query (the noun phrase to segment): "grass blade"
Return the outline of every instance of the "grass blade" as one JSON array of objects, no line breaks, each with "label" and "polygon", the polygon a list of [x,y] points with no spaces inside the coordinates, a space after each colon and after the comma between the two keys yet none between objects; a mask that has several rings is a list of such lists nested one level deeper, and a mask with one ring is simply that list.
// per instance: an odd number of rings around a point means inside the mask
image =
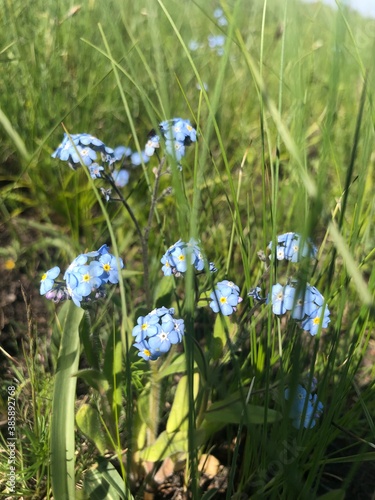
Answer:
[{"label": "grass blade", "polygon": [[61,339],[55,378],[52,408],[51,435],[51,467],[52,489],[55,500],[64,500],[75,497],[75,466],[74,454],[75,450],[74,423],[74,409],[76,386],[76,374],[78,367],[80,342],[79,337],[79,325],[84,313],[83,309],[77,307],[70,301],[63,306],[58,318],[61,330]]}]

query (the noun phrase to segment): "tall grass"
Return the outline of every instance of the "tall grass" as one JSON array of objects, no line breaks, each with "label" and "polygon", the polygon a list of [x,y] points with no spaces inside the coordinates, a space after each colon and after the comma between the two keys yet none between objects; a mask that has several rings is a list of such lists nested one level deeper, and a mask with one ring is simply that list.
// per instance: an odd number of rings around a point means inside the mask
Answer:
[{"label": "tall grass", "polygon": [[[75,439],[75,462],[65,463],[71,474],[67,490],[85,499],[97,488],[101,499],[134,494],[140,497],[153,481],[136,467],[139,457],[152,476],[162,461],[184,459],[185,488],[194,499],[202,497],[200,459],[203,454],[214,453],[229,470],[223,498],[315,498],[325,494],[352,495],[362,467],[371,472],[375,434],[373,415],[374,271],[374,85],[375,24],[340,5],[336,12],[319,4],[269,0],[220,2],[229,25],[220,27],[212,12],[219,4],[200,1],[146,0],[141,8],[137,2],[88,0],[78,8],[58,2],[2,1],[1,57],[4,72],[0,84],[0,177],[2,225],[7,238],[0,250],[1,264],[12,258],[16,268],[36,289],[43,271],[56,265],[66,266],[79,253],[107,242],[127,262],[120,289],[80,324],[81,366],[79,389],[73,405],[66,379],[63,383],[70,416],[76,411],[78,428],[71,422],[64,438]],[[50,157],[66,129],[69,133],[90,132],[112,147],[123,143],[141,152],[151,129],[174,115],[190,119],[199,133],[198,145],[189,148],[181,173],[172,165],[171,174],[160,177],[160,191],[172,187],[172,195],[159,198],[151,219],[149,212],[156,160],[133,170],[124,194],[141,228],[150,224],[147,244],[148,278],[143,278],[142,242],[127,210],[100,201],[100,193],[83,168],[74,172]],[[18,495],[50,497],[50,463],[55,498],[60,498],[53,462],[58,431],[46,408],[58,408],[59,367],[66,345],[56,332],[42,367],[35,362],[49,346],[50,332],[29,351],[30,333],[3,378],[4,391],[12,374],[18,381]],[[161,277],[160,258],[170,243],[191,237],[199,238],[207,257],[219,268],[214,280],[231,279],[239,285],[244,300],[230,321],[215,317],[198,303],[192,271],[179,281]],[[270,306],[256,306],[246,293],[261,282],[265,295],[273,284],[295,277],[319,287],[331,310],[331,324],[315,337],[272,313]],[[186,323],[184,354],[173,353],[150,367],[138,359],[132,347],[131,330],[139,315],[148,312],[150,306],[174,306]],[[317,262],[298,266],[271,266],[268,277],[257,253],[288,230],[312,237],[319,247]],[[295,430],[291,425],[283,389],[297,386],[304,376],[309,385],[315,376],[325,412],[314,428]],[[208,47],[207,36],[225,34],[223,55]],[[43,302],[43,311],[52,324],[56,307]],[[60,333],[66,341],[79,325],[75,325]],[[7,474],[6,459],[0,458],[1,472]],[[52,402],[45,396],[55,386]],[[201,47],[191,50],[192,39]],[[31,391],[37,385],[41,397]],[[208,288],[214,279],[205,277]],[[179,428],[178,438],[169,438]]]}]

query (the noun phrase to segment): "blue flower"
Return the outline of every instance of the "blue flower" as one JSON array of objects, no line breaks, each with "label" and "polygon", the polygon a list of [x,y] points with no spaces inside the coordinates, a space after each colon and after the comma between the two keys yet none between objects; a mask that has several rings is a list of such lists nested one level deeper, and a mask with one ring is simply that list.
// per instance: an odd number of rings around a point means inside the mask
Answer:
[{"label": "blue flower", "polygon": [[117,162],[118,161],[122,160],[125,157],[131,157],[129,156],[133,153],[132,152],[131,148],[123,146],[119,146],[114,149],[114,156]]},{"label": "blue flower", "polygon": [[302,327],[305,331],[309,331],[312,336],[316,335],[321,328],[327,328],[330,321],[330,312],[327,306],[323,306],[318,308],[313,312],[304,320],[302,322]]},{"label": "blue flower", "polygon": [[228,25],[228,22],[225,16],[224,15],[223,10],[220,8],[216,8],[213,14],[214,16],[217,20],[219,26],[223,27]]},{"label": "blue flower", "polygon": [[[103,278],[106,282],[108,281],[113,284],[117,284],[119,281],[119,272],[117,259],[114,255],[107,253],[100,256],[98,264],[101,270],[105,273],[105,277]],[[122,269],[124,266],[123,262],[121,258],[119,258],[120,268]]]},{"label": "blue flower", "polygon": [[297,291],[295,298],[295,303],[292,310],[292,318],[299,320],[303,320],[306,316],[310,316],[316,309],[323,305],[324,301],[324,298],[316,288],[307,283],[305,287],[301,289],[298,288],[298,283],[299,282],[295,281],[291,283],[293,284]]},{"label": "blue flower", "polygon": [[[203,271],[205,264],[205,260],[196,240],[195,241],[192,237],[188,243],[181,240],[179,240],[169,248],[161,259],[162,266],[162,270],[165,276],[169,276],[173,274],[179,277],[181,273],[185,273],[189,262],[199,272]],[[209,268],[211,272],[215,272],[216,269],[213,263],[209,263]]]},{"label": "blue flower", "polygon": [[222,314],[227,316],[231,314],[235,311],[237,306],[243,299],[239,296],[239,287],[232,282],[227,280],[218,283],[216,287],[214,292],[212,292],[210,296],[211,300],[210,305],[211,309],[216,313],[221,312]]},{"label": "blue flower", "polygon": [[[166,152],[178,162],[179,162],[185,154],[185,146],[189,146],[192,142],[196,142],[196,129],[191,124],[189,120],[180,118],[172,118],[174,119],[162,121],[159,126],[165,140]],[[160,138],[158,134],[153,133],[146,144],[145,149],[145,154],[151,157],[154,153],[156,148],[160,148]]]},{"label": "blue flower", "polygon": [[248,296],[252,297],[255,300],[259,302],[265,300],[261,295],[262,290],[260,286],[259,288],[258,286],[252,289],[248,292]]},{"label": "blue flower", "polygon": [[89,171],[92,179],[100,178],[101,177],[101,173],[100,172],[104,170],[104,168],[103,166],[99,166],[97,163],[93,163],[93,164],[89,166]]},{"label": "blue flower", "polygon": [[169,261],[167,255],[164,255],[161,260],[162,265],[163,263],[162,269],[164,276],[171,276],[174,268]]},{"label": "blue flower", "polygon": [[44,273],[41,278],[40,291],[40,295],[44,295],[52,289],[54,285],[54,281],[60,273],[60,268],[56,266]]},{"label": "blue flower", "polygon": [[175,312],[175,309],[173,308],[167,308],[164,306],[155,309],[148,314],[152,315],[156,315],[159,317],[161,317],[168,314],[173,316]]},{"label": "blue flower", "polygon": [[136,342],[140,342],[146,338],[150,338],[156,335],[160,329],[159,318],[156,314],[149,314],[145,316],[140,316],[137,320],[137,325],[132,329],[132,334],[135,338]]},{"label": "blue flower", "polygon": [[222,56],[224,53],[225,36],[221,35],[209,35],[208,38],[208,43],[210,48],[216,50],[217,55]]},{"label": "blue flower", "polygon": [[52,269],[43,275],[41,285],[41,293],[45,294],[47,299],[57,302],[67,299],[71,299],[80,308],[82,303],[103,298],[106,294],[106,286],[109,282],[113,284],[118,283],[119,275],[119,268],[123,268],[123,262],[121,258],[117,260],[114,255],[110,254],[108,245],[103,245],[97,250],[81,254],[74,259],[67,269],[63,277],[64,282],[55,284],[54,280],[60,271],[58,267]]},{"label": "blue flower", "polygon": [[285,399],[288,400],[292,397],[292,403],[290,409],[289,416],[292,420],[292,425],[298,429],[302,426],[309,429],[314,427],[316,425],[316,421],[321,415],[323,411],[323,404],[317,400],[317,395],[312,396],[304,387],[299,384],[298,385],[295,393],[291,393],[289,388],[285,389],[284,394]]},{"label": "blue flower", "polygon": [[145,163],[149,162],[149,155],[148,155],[143,151],[142,150],[141,154],[138,152],[131,153],[130,160],[133,166],[138,166],[142,164],[142,162]]},{"label": "blue flower", "polygon": [[189,50],[194,51],[198,50],[198,49],[202,48],[202,44],[201,44],[197,41],[193,39],[189,41],[188,46]]},{"label": "blue flower", "polygon": [[138,356],[139,356],[146,360],[146,361],[150,360],[153,361],[157,359],[157,358],[161,356],[162,352],[157,352],[152,349],[147,340],[142,340],[144,341],[134,343],[133,346],[139,350]]},{"label": "blue flower", "polygon": [[187,267],[187,263],[186,261],[187,259],[186,250],[185,248],[177,247],[169,257],[170,261],[175,269],[176,269],[178,273],[182,273],[186,272]]},{"label": "blue flower", "polygon": [[145,153],[147,156],[151,156],[154,154],[155,150],[156,149],[160,147],[160,140],[159,136],[155,134],[156,135],[151,136],[145,146]]},{"label": "blue flower", "polygon": [[165,314],[161,319],[161,323],[160,328],[157,334],[149,339],[149,344],[154,352],[159,352],[159,351],[164,353],[169,351],[172,344],[179,343],[180,341],[180,337],[177,332],[174,331],[174,322],[172,316],[169,314]]},{"label": "blue flower", "polygon": [[77,269],[88,261],[89,256],[86,254],[80,254],[80,255],[76,257],[68,267],[64,275],[63,279],[67,279],[68,274],[72,273],[73,271]]},{"label": "blue flower", "polygon": [[[297,233],[290,232],[277,236],[276,256],[277,260],[287,260],[294,263],[298,262],[303,258],[309,257],[310,258],[316,258],[317,254],[317,249],[309,237],[303,241],[302,236]],[[269,242],[268,248],[272,251],[272,242]]]},{"label": "blue flower", "polygon": [[101,267],[92,262],[88,265],[80,266],[75,274],[79,282],[76,290],[77,294],[83,297],[86,297],[90,295],[92,291],[100,287],[103,281],[100,278],[102,271]]},{"label": "blue flower", "polygon": [[65,134],[62,142],[55,151],[50,155],[54,158],[58,158],[63,161],[66,161],[74,168],[82,162],[88,167],[97,160],[97,153],[101,153],[103,161],[111,163],[116,160],[113,149],[108,147],[99,139],[87,133],[81,133],[79,134],[71,134],[70,137],[66,134]]},{"label": "blue flower", "polygon": [[225,36],[223,35],[211,35],[211,33],[208,37],[208,39],[209,47],[213,49],[219,47],[223,47],[225,43]]},{"label": "blue flower", "polygon": [[107,244],[103,244],[98,250],[97,252],[98,253],[94,252],[95,253],[97,254],[92,256],[108,254],[109,252],[109,246]]},{"label": "blue flower", "polygon": [[112,173],[112,177],[116,186],[121,188],[128,184],[130,175],[128,171],[124,169],[120,169],[122,170],[117,170],[113,172]]},{"label": "blue flower", "polygon": [[137,319],[137,324],[133,329],[132,334],[137,342],[133,345],[141,351],[139,355],[146,359],[154,360],[163,353],[168,352],[173,344],[181,343],[184,332],[184,320],[174,318],[174,308],[167,308],[163,306],[152,311],[144,317],[142,316]]},{"label": "blue flower", "polygon": [[217,272],[217,269],[214,263],[213,262],[209,262],[209,270],[212,274],[213,273]]},{"label": "blue flower", "polygon": [[279,315],[285,314],[287,310],[291,310],[293,308],[294,302],[295,288],[289,285],[283,286],[278,283],[274,285],[273,284],[271,296],[272,310],[274,314]]},{"label": "blue flower", "polygon": [[171,156],[175,158],[177,162],[180,162],[182,158],[185,154],[185,147],[183,143],[178,141],[168,140],[166,140],[165,145],[167,153]]}]

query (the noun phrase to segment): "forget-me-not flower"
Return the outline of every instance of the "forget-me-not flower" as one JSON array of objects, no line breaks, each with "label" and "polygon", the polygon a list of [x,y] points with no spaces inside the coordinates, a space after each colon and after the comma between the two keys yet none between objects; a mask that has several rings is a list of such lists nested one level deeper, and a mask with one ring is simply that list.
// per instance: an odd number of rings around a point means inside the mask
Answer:
[{"label": "forget-me-not flower", "polygon": [[232,282],[228,280],[224,280],[217,284],[214,291],[210,295],[211,301],[209,305],[214,312],[217,313],[220,311],[223,315],[227,316],[231,314],[236,311],[237,305],[243,300],[239,295],[239,287]]},{"label": "forget-me-not flower", "polygon": [[155,309],[145,316],[142,316],[137,319],[137,324],[133,329],[132,334],[135,338],[134,346],[140,351],[138,355],[147,360],[156,360],[160,355],[169,351],[172,345],[181,343],[184,332],[184,320],[174,318],[174,309],[163,307]]},{"label": "forget-me-not flower", "polygon": [[[162,270],[165,276],[176,275],[174,276],[179,276],[183,273],[185,273],[189,264],[194,266],[195,269],[199,272],[203,271],[205,263],[203,256],[197,241],[192,238],[187,244],[183,240],[179,240],[168,248],[168,249],[161,259],[162,266]],[[216,269],[213,263],[209,264],[210,272],[214,272]]]},{"label": "forget-me-not flower", "polygon": [[54,282],[57,277],[60,273],[60,268],[56,266],[55,266],[42,275],[40,286],[40,295],[44,295],[48,292],[53,288]]},{"label": "forget-me-not flower", "polygon": [[[277,236],[277,244],[275,253],[277,260],[287,260],[294,263],[298,262],[303,258],[316,258],[317,254],[317,249],[310,238],[303,240],[301,234],[290,232]],[[272,248],[273,248],[271,241],[268,246],[271,251],[273,256]]]},{"label": "forget-me-not flower", "polygon": [[286,400],[290,400],[293,397],[290,409],[289,416],[292,420],[292,425],[298,429],[302,426],[308,429],[312,428],[316,425],[316,421],[321,415],[323,411],[323,404],[317,400],[317,396],[307,392],[305,388],[299,384],[298,385],[295,392],[291,392],[289,388],[285,389],[284,396]]},{"label": "forget-me-not flower", "polygon": [[60,271],[58,267],[52,269],[43,275],[40,289],[40,293],[56,303],[70,298],[79,308],[82,302],[86,303],[106,296],[105,288],[108,283],[118,283],[119,277],[119,269],[124,267],[122,259],[118,259],[110,253],[108,245],[103,245],[97,250],[81,254],[74,259],[65,272],[61,282],[55,282],[55,279],[58,275]]}]

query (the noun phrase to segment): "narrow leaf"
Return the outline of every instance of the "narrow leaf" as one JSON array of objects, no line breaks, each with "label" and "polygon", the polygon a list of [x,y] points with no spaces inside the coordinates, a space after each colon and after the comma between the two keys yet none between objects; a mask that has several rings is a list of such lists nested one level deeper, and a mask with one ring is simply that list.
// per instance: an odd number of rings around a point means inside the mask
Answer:
[{"label": "narrow leaf", "polygon": [[61,333],[61,340],[55,377],[52,407],[51,434],[51,473],[52,489],[55,500],[64,500],[75,497],[75,461],[74,408],[76,389],[76,374],[78,366],[80,348],[79,333],[79,325],[83,315],[83,310],[69,301],[62,308],[58,317]]}]

